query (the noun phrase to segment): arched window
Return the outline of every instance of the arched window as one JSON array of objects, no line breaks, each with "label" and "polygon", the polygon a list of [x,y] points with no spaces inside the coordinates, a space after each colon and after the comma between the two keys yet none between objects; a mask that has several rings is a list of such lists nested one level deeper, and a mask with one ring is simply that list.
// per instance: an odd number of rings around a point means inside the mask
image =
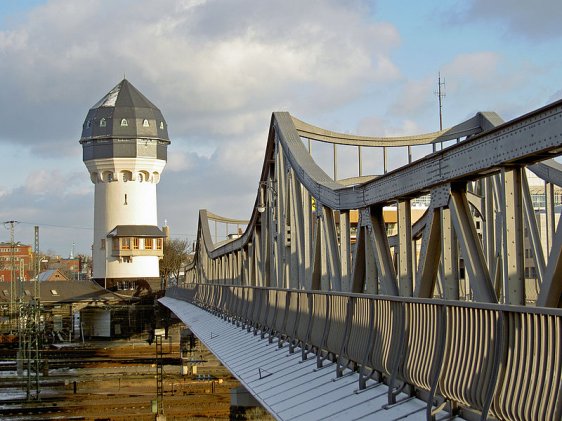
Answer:
[{"label": "arched window", "polygon": [[122,119],[121,122],[121,126],[123,127],[127,127],[128,125],[127,119]]},{"label": "arched window", "polygon": [[101,118],[100,121],[99,126],[102,127],[106,127],[106,120],[105,118]]},{"label": "arched window", "polygon": [[164,124],[161,120],[160,125],[160,129],[163,130],[164,128]]},{"label": "arched window", "polygon": [[143,122],[143,127],[149,127],[149,121],[146,119],[144,119]]},{"label": "arched window", "polygon": [[128,171],[121,171],[122,179],[124,182],[131,181],[132,179],[132,172]]}]

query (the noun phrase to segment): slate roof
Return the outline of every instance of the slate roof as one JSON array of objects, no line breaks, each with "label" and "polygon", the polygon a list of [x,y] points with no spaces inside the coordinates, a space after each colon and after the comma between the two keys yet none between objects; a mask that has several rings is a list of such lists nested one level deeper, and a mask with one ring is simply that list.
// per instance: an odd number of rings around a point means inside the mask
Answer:
[{"label": "slate roof", "polygon": [[167,236],[164,233],[159,227],[151,225],[117,225],[114,229],[109,232],[108,237],[142,237],[163,238]]},{"label": "slate roof", "polygon": [[[126,79],[123,79],[89,110],[83,125],[81,141],[109,138],[157,139],[169,142],[166,122],[160,110]],[[122,119],[127,119],[127,126],[121,125]],[[105,118],[105,125],[99,123]],[[143,124],[146,119],[148,125]]]},{"label": "slate roof", "polygon": [[[50,281],[48,282],[40,282],[40,299],[43,304],[90,302],[100,302],[110,304],[114,304],[127,299],[103,288],[96,283],[91,281]],[[9,290],[10,292],[10,282],[0,282],[0,303],[5,303],[10,301]],[[33,297],[35,286],[35,281],[23,282],[23,298],[27,301]]]}]

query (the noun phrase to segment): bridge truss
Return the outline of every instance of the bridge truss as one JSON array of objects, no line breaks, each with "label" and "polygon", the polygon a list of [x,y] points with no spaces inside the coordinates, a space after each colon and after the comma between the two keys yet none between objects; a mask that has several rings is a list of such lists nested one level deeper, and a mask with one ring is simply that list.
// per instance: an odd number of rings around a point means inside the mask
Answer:
[{"label": "bridge truss", "polygon": [[[294,310],[305,313],[309,330],[315,317],[324,318],[343,342],[350,338],[357,323],[369,332],[396,328],[403,356],[386,375],[382,369],[379,378],[390,383],[404,372],[403,360],[411,357],[413,366],[425,359],[422,355],[418,358],[407,339],[431,334],[430,326],[440,332],[448,361],[431,359],[431,372],[461,382],[459,391],[485,388],[485,404],[451,395],[444,397],[456,405],[472,407],[485,416],[499,393],[506,393],[499,380],[518,361],[526,361],[516,384],[540,377],[551,386],[548,408],[540,417],[556,419],[561,415],[561,358],[562,229],[557,222],[558,188],[562,186],[562,166],[553,159],[562,154],[562,100],[505,123],[494,113],[480,113],[453,128],[425,135],[388,138],[364,137],[337,133],[315,127],[280,111],[272,115],[265,156],[252,214],[243,232],[236,238],[214,242],[208,222],[221,218],[201,209],[194,258],[186,272],[185,287],[198,286],[199,305],[236,319],[241,317],[220,294],[238,295],[238,301],[252,306],[260,293],[234,291],[291,291],[291,295],[307,293]],[[519,385],[513,386],[507,399],[520,409],[494,410],[503,419],[533,419],[541,405],[543,386],[528,388],[523,396]],[[314,334],[310,330],[298,342],[309,351],[341,358],[342,343],[326,348],[330,328],[324,325],[324,335],[312,344]],[[330,144],[333,151],[333,172],[331,176],[313,159],[312,142]],[[338,179],[338,151],[355,150],[357,174],[352,178]],[[457,364],[461,354],[490,362],[493,354],[493,374],[482,377],[477,364],[462,370]],[[376,150],[382,164],[377,174],[363,175],[364,156]],[[317,308],[339,308],[333,315],[326,309],[319,317],[313,304],[316,294],[326,294],[326,304]],[[399,151],[403,153],[405,165],[391,169],[389,156]],[[268,320],[267,311],[278,312],[277,301],[263,306],[262,320]],[[443,397],[443,383],[439,380],[426,390]],[[378,333],[372,333],[365,352],[372,352]],[[432,316],[416,312],[417,305],[432,308]],[[258,313],[248,322],[258,329],[273,328],[258,324]],[[364,311],[356,314],[356,309],[365,296]],[[525,406],[516,402],[528,399],[538,401]],[[486,334],[500,337],[488,344]],[[432,357],[438,342],[431,342]],[[416,204],[424,202],[423,213]],[[528,356],[540,353],[536,361]],[[386,305],[375,311],[378,302]]]},{"label": "bridge truss", "polygon": [[[562,283],[555,281],[562,276],[562,230],[556,231],[555,186],[562,187],[562,166],[551,159],[562,153],[562,102],[558,102],[505,123],[494,113],[482,113],[450,129],[426,135],[394,138],[379,138],[344,135],[313,127],[284,113],[273,113],[265,157],[254,208],[246,229],[238,239],[217,244],[212,241],[207,210],[200,211],[195,258],[185,281],[392,295],[523,305],[536,302],[539,306],[559,307]],[[357,149],[359,175],[351,179],[336,180],[315,163],[305,144],[311,140],[332,143],[336,162],[336,148],[344,145]],[[361,155],[368,148],[380,149],[385,158],[381,174],[365,176],[361,173]],[[540,210],[533,206],[528,180],[529,170],[543,180],[545,203]],[[409,164],[387,172],[387,153],[393,149],[407,150]],[[455,143],[414,161],[411,152],[421,145],[441,144],[450,141]],[[412,204],[421,198],[430,202],[422,218],[412,224]],[[383,216],[390,205],[396,209],[397,233],[391,236]],[[525,268],[529,263],[535,268],[532,283]]]}]

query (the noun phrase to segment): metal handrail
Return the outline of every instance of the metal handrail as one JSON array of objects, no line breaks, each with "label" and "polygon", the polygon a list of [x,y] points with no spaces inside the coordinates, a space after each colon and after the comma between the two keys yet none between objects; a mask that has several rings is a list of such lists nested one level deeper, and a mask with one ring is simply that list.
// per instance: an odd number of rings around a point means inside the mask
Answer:
[{"label": "metal handrail", "polygon": [[[329,353],[337,358],[336,377],[343,376],[345,368],[359,371],[359,389],[368,387],[371,380],[389,383],[389,403],[395,404],[395,390],[406,391],[400,384],[409,386],[409,393],[427,397],[427,418],[434,416],[434,402],[446,403],[462,412],[463,408],[479,411],[483,420],[490,416],[507,420],[559,420],[562,414],[562,309],[514,306],[441,300],[340,293],[202,284],[195,284],[184,288],[174,287],[166,290],[166,296],[192,302],[208,310],[216,309],[216,297],[236,294],[240,289],[242,298],[230,317],[269,332],[288,343],[292,352],[301,347],[304,359],[312,352],[321,360]],[[258,290],[263,297],[279,294],[284,305],[281,323],[266,317],[266,326],[248,318],[255,313],[249,300],[260,301],[252,290]],[[324,329],[321,335],[310,330],[316,324]],[[337,310],[330,312],[327,304],[331,302]],[[331,316],[322,322],[323,315]]]}]

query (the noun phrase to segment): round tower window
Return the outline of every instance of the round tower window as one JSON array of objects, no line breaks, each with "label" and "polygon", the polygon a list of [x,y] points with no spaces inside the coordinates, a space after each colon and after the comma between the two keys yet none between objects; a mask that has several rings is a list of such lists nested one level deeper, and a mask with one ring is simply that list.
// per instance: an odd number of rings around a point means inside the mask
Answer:
[{"label": "round tower window", "polygon": [[162,122],[160,122],[160,129],[162,129],[163,131],[164,127],[164,123]]},{"label": "round tower window", "polygon": [[122,119],[121,122],[121,126],[123,127],[127,127],[128,125],[128,123],[126,119]]},{"label": "round tower window", "polygon": [[102,127],[106,127],[106,120],[107,119],[104,118],[100,119],[100,121],[99,126]]},{"label": "round tower window", "polygon": [[144,119],[143,122],[143,127],[149,127],[149,121],[146,119]]}]

